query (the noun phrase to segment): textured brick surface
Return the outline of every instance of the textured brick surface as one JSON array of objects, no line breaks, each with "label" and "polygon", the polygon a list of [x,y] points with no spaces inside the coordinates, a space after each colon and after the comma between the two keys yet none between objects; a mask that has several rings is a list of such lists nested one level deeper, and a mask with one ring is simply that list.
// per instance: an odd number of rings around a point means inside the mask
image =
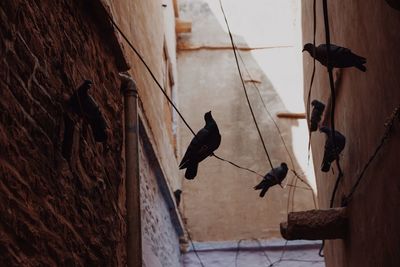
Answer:
[{"label": "textured brick surface", "polygon": [[[115,266],[124,264],[124,243],[123,194],[118,194],[122,187],[123,168],[122,151],[122,106],[114,58],[101,36],[100,31],[80,1],[15,1],[0,1],[0,181],[0,261],[3,266]],[[84,78],[93,80],[94,86],[90,93],[99,105],[104,115],[110,130],[108,149],[95,142],[90,128],[86,122],[76,118],[77,123],[74,130],[74,139],[70,161],[65,160],[61,154],[61,147],[64,129],[63,116],[63,95],[70,95]]]}]

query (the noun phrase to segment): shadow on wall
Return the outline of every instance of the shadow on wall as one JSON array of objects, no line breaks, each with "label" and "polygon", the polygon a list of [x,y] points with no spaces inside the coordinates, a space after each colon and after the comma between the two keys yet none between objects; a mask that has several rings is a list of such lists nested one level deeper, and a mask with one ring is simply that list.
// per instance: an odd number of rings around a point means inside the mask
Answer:
[{"label": "shadow on wall", "polygon": [[[222,143],[216,154],[263,174],[269,171],[270,167],[267,160],[248,107],[229,38],[221,21],[221,11],[205,1],[186,0],[181,2],[181,16],[193,20],[192,34],[181,34],[178,44],[178,61],[180,109],[187,117],[189,123],[197,130],[204,126],[203,114],[211,109],[218,124],[222,138]],[[295,201],[288,199],[293,187],[289,186],[282,190],[279,186],[272,187],[263,199],[253,188],[261,180],[258,176],[235,168],[214,158],[210,158],[200,163],[198,176],[192,181],[185,181],[183,185],[183,210],[193,239],[199,241],[211,241],[249,239],[256,237],[261,239],[279,238],[279,222],[286,220],[287,209],[304,210],[314,208],[312,194],[302,182],[296,183],[301,187],[296,190]],[[297,51],[292,41],[283,38],[286,43],[277,45],[276,41],[267,40],[269,47],[253,50],[246,42],[243,36],[233,35],[234,41],[239,50],[239,62],[251,104],[274,166],[275,168],[282,162],[287,162],[290,169],[295,168],[298,173],[304,173],[307,163],[307,128],[305,120],[277,120],[275,113],[288,110],[281,96],[299,95],[298,103],[302,103],[302,85],[301,74],[301,61],[296,65],[292,63],[301,51]],[[279,87],[273,85],[268,77],[264,64],[274,65],[282,69],[275,82]],[[192,137],[181,122],[180,148],[186,149]],[[294,163],[289,158],[276,127],[265,109],[264,104],[277,122]],[[242,18],[232,16],[226,9],[231,28]],[[286,180],[289,185],[295,184],[295,178],[289,172]],[[301,163],[297,160],[297,156],[304,157]],[[283,1],[287,4],[293,1]]]}]

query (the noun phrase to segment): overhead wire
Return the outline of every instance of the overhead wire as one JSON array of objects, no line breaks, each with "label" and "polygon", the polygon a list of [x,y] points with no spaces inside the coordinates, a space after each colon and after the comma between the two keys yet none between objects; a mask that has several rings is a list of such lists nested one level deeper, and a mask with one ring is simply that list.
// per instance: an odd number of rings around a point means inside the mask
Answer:
[{"label": "overhead wire", "polygon": [[[143,64],[150,75],[169,103],[177,113],[191,133],[195,136],[197,136],[183,116],[179,110],[168,95],[165,90],[158,81],[154,74],[144,59],[138,51],[133,45],[108,12],[107,14],[111,22],[139,59]],[[231,31],[223,8],[221,0],[220,0],[220,4],[223,15],[228,28],[228,30],[231,41],[236,62],[242,83],[248,105],[252,115],[253,120],[255,124],[262,143],[265,152],[269,163],[272,170],[273,168],[272,162],[264,141],[262,135],[255,117],[253,109],[250,102],[246,88],[240,68]],[[211,154],[216,158],[224,162],[226,162],[240,169],[248,171],[259,176],[263,177],[264,176],[248,168],[243,167],[229,160],[227,160],[215,154]],[[194,252],[200,263],[202,267],[205,267],[199,256],[195,247],[192,239],[189,232],[186,233],[191,244]],[[295,170],[292,170],[296,177],[308,186],[310,185],[299,177]],[[291,189],[295,190],[297,186],[289,185]],[[281,261],[285,251],[285,249],[282,252],[281,259],[278,261]],[[271,267],[276,263],[271,263]],[[286,240],[285,248],[288,242]],[[275,120],[274,122],[277,127]]]},{"label": "overhead wire", "polygon": [[[306,106],[307,104],[306,111],[307,119],[307,123],[309,131],[308,154],[307,159],[310,160],[311,140],[310,121],[310,113],[311,97],[313,82],[315,77],[316,67],[316,60],[314,56],[313,58],[313,68],[310,83],[307,97],[307,101]],[[316,0],[313,0],[313,53],[315,56],[316,48],[316,33],[317,29],[316,10]]]},{"label": "overhead wire", "polygon": [[[277,131],[282,143],[289,158],[292,168],[291,166],[291,171],[297,179],[298,179],[303,183],[309,188],[311,189],[313,198],[314,206],[317,207],[316,202],[315,194],[310,184],[299,176],[295,168],[295,166],[293,158],[287,146],[282,133],[277,123],[273,117],[266,104],[261,94],[261,92],[259,88],[255,83],[248,69],[244,60],[239,51],[237,51],[237,53],[247,74],[252,82],[251,83],[258,93],[260,99],[266,112],[273,123]],[[288,185],[288,181],[289,179],[288,178],[285,187]],[[234,47],[237,48],[237,47],[234,43]]]},{"label": "overhead wire", "polygon": [[266,145],[262,135],[258,124],[251,104],[249,98],[246,87],[240,67],[237,54],[236,51],[232,34],[229,25],[224,9],[222,4],[222,0],[219,0],[220,7],[226,24],[231,43],[237,67],[241,81],[245,95],[248,106],[250,111],[259,136],[265,152],[267,158],[270,165],[271,169],[273,169],[273,165],[268,151],[266,147]]},{"label": "overhead wire", "polygon": [[[238,50],[236,53],[236,46],[234,42],[233,38],[226,15],[221,0],[219,0],[220,5],[228,31],[234,54],[237,67],[245,94],[248,105],[250,110],[259,135],[268,159],[272,168],[273,168],[268,151],[267,150],[262,136],[255,117],[250,101],[248,96],[247,91],[243,77],[240,67],[237,54],[239,55],[244,67],[250,78],[252,80],[251,76],[249,72],[243,59]],[[266,106],[259,89],[253,81],[252,84],[256,89],[259,94],[260,98],[265,109],[267,113],[273,122],[277,130],[283,144],[291,162],[292,168],[291,170],[297,179],[295,179],[295,185],[290,185],[288,200],[288,210],[290,203],[290,193],[293,187],[293,193],[291,202],[292,204],[292,210],[294,210],[294,197],[298,179],[308,186],[311,191],[312,189],[312,194],[315,208],[317,207],[316,202],[315,196],[312,188],[309,184],[298,175],[294,167],[294,163],[291,155],[288,149],[285,141],[279,127]],[[280,259],[273,263],[271,261],[269,267],[271,267],[280,262],[283,261],[283,257],[288,243],[287,239],[286,241]]]},{"label": "overhead wire", "polygon": [[364,177],[364,175],[366,171],[373,161],[377,156],[379,151],[380,151],[392,132],[393,130],[395,118],[400,120],[400,106],[399,106],[394,109],[394,110],[385,125],[385,131],[378,145],[362,169],[356,180],[356,181],[351,188],[350,191],[344,199],[342,206],[348,205],[361,182]]},{"label": "overhead wire", "polygon": [[[169,103],[177,113],[186,126],[195,137],[197,135],[196,134],[172,100],[168,95],[165,90],[162,86],[158,81],[154,74],[146,62],[143,57],[134,46],[125,34],[120,28],[111,15],[107,11],[107,15],[109,19],[112,24],[121,35],[128,45],[136,55],[143,64],[153,80],[164,96]],[[263,175],[257,173],[257,172],[245,167],[240,166],[239,164],[235,163],[232,161],[228,160],[216,155],[217,154],[212,154],[214,157],[224,162],[226,162],[240,169],[245,170],[258,175],[258,176],[262,176]]]}]

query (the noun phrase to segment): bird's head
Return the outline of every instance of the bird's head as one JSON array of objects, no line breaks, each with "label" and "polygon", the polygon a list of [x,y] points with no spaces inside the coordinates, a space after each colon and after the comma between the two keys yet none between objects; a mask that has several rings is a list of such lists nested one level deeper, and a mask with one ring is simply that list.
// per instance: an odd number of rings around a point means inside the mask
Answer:
[{"label": "bird's head", "polygon": [[93,83],[91,80],[84,80],[84,81],[77,90],[79,94],[80,95],[88,94],[87,93],[88,91],[91,87]]},{"label": "bird's head", "polygon": [[323,103],[317,100],[313,100],[311,103],[311,105],[315,108],[319,110],[324,110],[325,106]]},{"label": "bird's head", "polygon": [[309,43],[308,43],[304,45],[302,52],[307,51],[311,54],[313,54],[314,46],[313,44]]},{"label": "bird's head", "polygon": [[284,162],[282,162],[280,166],[285,169],[288,169],[288,167],[286,163]]},{"label": "bird's head", "polygon": [[84,79],[84,84],[87,85],[91,85],[94,83],[90,80],[86,79],[85,81]]},{"label": "bird's head", "polygon": [[182,190],[178,189],[174,191],[175,196],[176,195],[180,195],[182,192]]},{"label": "bird's head", "polygon": [[204,116],[204,119],[206,122],[214,120],[213,119],[213,118],[211,114],[211,111],[207,112],[206,112]]},{"label": "bird's head", "polygon": [[327,134],[330,134],[331,132],[330,128],[326,127],[327,126],[323,126],[319,128],[319,131]]}]

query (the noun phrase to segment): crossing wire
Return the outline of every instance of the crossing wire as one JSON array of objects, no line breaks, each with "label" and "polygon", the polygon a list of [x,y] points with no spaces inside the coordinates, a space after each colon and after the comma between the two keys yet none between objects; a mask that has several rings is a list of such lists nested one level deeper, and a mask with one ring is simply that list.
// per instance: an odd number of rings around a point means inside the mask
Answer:
[{"label": "crossing wire", "polygon": [[272,169],[273,169],[273,165],[268,151],[267,149],[263,138],[258,124],[252,107],[249,98],[244,80],[241,71],[239,64],[238,58],[235,47],[232,34],[229,25],[224,9],[222,4],[222,0],[219,0],[220,7],[226,24],[231,43],[237,67],[241,81],[245,95],[247,103],[249,108],[255,125],[259,136],[261,141],[266,155],[271,168]]}]

